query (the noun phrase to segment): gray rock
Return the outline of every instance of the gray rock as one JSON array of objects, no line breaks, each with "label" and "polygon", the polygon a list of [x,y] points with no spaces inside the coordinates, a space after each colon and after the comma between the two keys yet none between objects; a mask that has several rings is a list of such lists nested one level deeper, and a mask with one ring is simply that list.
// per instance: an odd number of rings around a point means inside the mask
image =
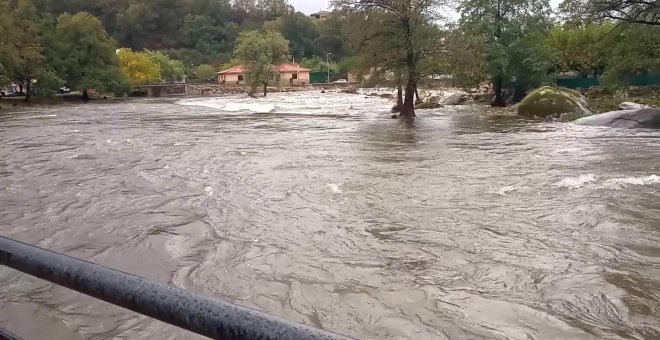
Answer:
[{"label": "gray rock", "polygon": [[660,129],[660,110],[651,108],[642,108],[644,109],[626,110],[614,111],[586,117],[576,120],[575,123],[579,125],[596,126],[602,126],[622,128],[649,128]]},{"label": "gray rock", "polygon": [[468,94],[464,92],[457,92],[451,94],[443,100],[441,104],[444,105],[459,105],[463,103],[468,100]]},{"label": "gray rock", "polygon": [[651,108],[650,106],[642,104],[640,104],[632,102],[624,102],[619,105],[619,109],[622,110],[631,110],[640,109]]}]

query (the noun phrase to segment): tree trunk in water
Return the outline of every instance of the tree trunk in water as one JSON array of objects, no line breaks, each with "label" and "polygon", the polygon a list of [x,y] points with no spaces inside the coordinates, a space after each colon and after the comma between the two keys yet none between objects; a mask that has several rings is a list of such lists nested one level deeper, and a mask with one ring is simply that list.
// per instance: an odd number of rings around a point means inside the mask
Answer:
[{"label": "tree trunk in water", "polygon": [[90,99],[89,94],[87,89],[83,89],[82,96],[82,100],[86,103],[87,101],[88,103]]},{"label": "tree trunk in water", "polygon": [[29,103],[30,97],[31,82],[32,81],[28,80],[25,86],[26,88],[25,97],[24,101]]},{"label": "tree trunk in water", "polygon": [[499,75],[495,77],[494,81],[494,85],[495,97],[492,103],[491,104],[492,107],[506,107],[506,103],[503,97],[502,88],[502,77],[503,76]]},{"label": "tree trunk in water", "polygon": [[405,89],[405,95],[403,108],[401,112],[401,116],[406,118],[410,118],[415,117],[415,107],[414,98],[415,94],[414,79],[414,75],[410,75]]},{"label": "tree trunk in water", "polygon": [[267,95],[267,84],[265,84],[263,85],[263,89],[264,97],[268,96]]},{"label": "tree trunk in water", "polygon": [[421,102],[421,100],[419,94],[417,83],[417,81],[415,81],[414,87],[415,99],[416,97],[415,102],[418,103],[416,102]]},{"label": "tree trunk in water", "polygon": [[415,117],[415,103],[414,99],[417,80],[416,75],[416,58],[413,46],[413,38],[410,20],[407,16],[403,21],[403,24],[405,28],[405,38],[406,64],[408,75],[407,80],[407,84],[405,88],[404,104],[400,116],[409,119]]},{"label": "tree trunk in water", "polygon": [[402,78],[400,74],[397,77],[397,101],[395,106],[393,107],[392,112],[395,113],[399,113],[402,111],[403,105],[403,89]]}]

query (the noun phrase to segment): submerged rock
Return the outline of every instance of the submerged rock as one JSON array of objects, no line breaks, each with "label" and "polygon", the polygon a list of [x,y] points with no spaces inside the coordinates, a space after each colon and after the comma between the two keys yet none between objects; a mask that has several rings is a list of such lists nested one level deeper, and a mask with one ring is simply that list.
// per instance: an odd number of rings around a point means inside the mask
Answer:
[{"label": "submerged rock", "polygon": [[640,109],[651,108],[650,106],[642,104],[640,104],[632,102],[624,102],[620,104],[619,104],[618,108],[621,110],[631,110]]},{"label": "submerged rock", "polygon": [[573,113],[581,115],[591,115],[592,113],[589,109],[587,100],[579,92],[568,89],[546,86],[538,89],[527,95],[519,105],[517,111],[519,115],[528,116],[547,117],[551,116],[556,117],[566,113]]},{"label": "submerged rock", "polygon": [[456,93],[452,93],[445,98],[444,99],[441,104],[444,105],[459,105],[465,103],[468,99],[468,94],[464,92],[454,92]]},{"label": "submerged rock", "polygon": [[641,108],[643,109],[623,110],[609,112],[582,118],[575,121],[575,123],[579,125],[596,126],[602,126],[622,128],[649,128],[660,129],[660,110],[651,108]]}]

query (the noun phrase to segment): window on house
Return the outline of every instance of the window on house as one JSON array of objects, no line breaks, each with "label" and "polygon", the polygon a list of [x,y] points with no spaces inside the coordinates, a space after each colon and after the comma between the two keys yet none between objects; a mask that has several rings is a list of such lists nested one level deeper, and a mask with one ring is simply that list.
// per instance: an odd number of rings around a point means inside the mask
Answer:
[{"label": "window on house", "polygon": [[244,76],[242,75],[238,75],[238,81],[244,81]]},{"label": "window on house", "polygon": [[298,74],[293,74],[292,77],[292,79],[296,80],[297,78],[298,80]]}]

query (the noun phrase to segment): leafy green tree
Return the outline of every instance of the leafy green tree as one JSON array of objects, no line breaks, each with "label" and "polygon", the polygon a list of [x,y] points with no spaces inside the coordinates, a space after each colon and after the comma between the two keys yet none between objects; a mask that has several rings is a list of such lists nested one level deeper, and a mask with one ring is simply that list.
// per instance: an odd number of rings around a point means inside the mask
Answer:
[{"label": "leafy green tree", "polygon": [[149,56],[152,62],[158,65],[160,70],[161,80],[164,82],[175,82],[183,80],[186,74],[186,69],[183,63],[179,60],[175,60],[160,51],[154,51],[148,50],[144,52],[146,52]]},{"label": "leafy green tree", "polygon": [[240,30],[237,24],[231,22],[220,25],[211,17],[207,15],[196,15],[188,14],[184,19],[184,23],[181,32],[181,39],[183,46],[197,51],[206,56],[204,62],[213,61],[219,59],[225,59],[229,58],[234,47],[234,42],[237,37]]},{"label": "leafy green tree", "polygon": [[289,51],[289,43],[280,33],[271,31],[262,32],[256,31],[249,31],[240,34],[235,52],[236,59],[246,66],[246,77],[252,88],[251,92],[253,93],[259,85],[263,86],[263,91],[265,97],[267,94],[267,86],[275,81],[278,75],[275,65],[286,61]]},{"label": "leafy green tree", "polygon": [[147,84],[161,79],[160,67],[150,58],[149,54],[142,52],[134,52],[133,50],[126,48],[122,48],[117,52],[123,72],[127,75],[133,85]]},{"label": "leafy green tree", "polygon": [[[420,74],[419,65],[427,56],[434,46],[428,46],[431,40],[429,34],[432,23],[436,18],[436,11],[441,5],[445,5],[446,1],[438,0],[372,0],[368,1],[356,0],[332,0],[335,6],[351,12],[362,14],[364,18],[380,14],[385,14],[387,22],[386,27],[392,30],[391,44],[398,45],[402,58],[402,63],[398,73],[404,73],[406,81],[404,100],[401,116],[407,118],[415,117],[415,94]],[[377,49],[372,49],[372,55],[377,55]],[[381,36],[385,33],[381,29],[377,34]],[[397,60],[396,56],[390,60]]]},{"label": "leafy green tree", "polygon": [[293,12],[293,6],[289,5],[288,0],[257,0],[257,7],[267,16],[271,18],[282,16],[288,13]]},{"label": "leafy green tree", "polygon": [[11,83],[13,80],[13,72],[19,62],[18,50],[15,47],[16,39],[19,34],[18,27],[14,23],[14,19],[11,11],[10,10],[9,1],[0,1],[0,32],[3,32],[0,35],[0,85],[5,85]]},{"label": "leafy green tree", "polygon": [[440,68],[447,74],[451,75],[454,85],[467,89],[477,87],[484,81],[488,79],[488,66],[486,60],[487,51],[486,49],[487,45],[483,37],[467,34],[459,30],[454,30],[447,35],[445,39],[445,53],[443,53]]},{"label": "leafy green tree", "polygon": [[142,49],[144,48],[158,50],[178,45],[178,39],[185,15],[183,11],[182,0],[130,0],[128,7],[117,15],[117,30],[115,34],[119,41],[125,46],[136,49]]},{"label": "leafy green tree", "polygon": [[[348,26],[349,28],[347,15],[341,11],[334,11],[330,16],[323,20],[314,21],[318,28],[319,33],[315,43],[318,51],[322,57],[330,53],[338,60],[342,60],[348,56],[345,46],[349,35]],[[355,31],[350,31],[351,35],[355,34]]]},{"label": "leafy green tree", "polygon": [[604,23],[600,24],[593,24],[581,26],[570,26],[566,25],[553,27],[547,35],[545,43],[553,58],[555,71],[562,72],[576,72],[583,76],[600,76],[605,72],[609,52],[615,41],[615,34],[612,33],[614,29],[614,25],[610,23]]},{"label": "leafy green tree", "polygon": [[54,31],[46,36],[47,47],[46,52],[48,62],[69,87],[82,90],[87,89],[95,89],[102,92],[110,91],[119,92],[126,91],[129,86],[128,80],[122,72],[116,52],[116,43],[106,32],[101,21],[90,14],[85,12],[81,12],[74,15],[63,14],[57,18],[57,23]]},{"label": "leafy green tree", "polygon": [[298,60],[315,56],[319,54],[319,50],[316,44],[319,34],[318,28],[312,19],[300,12],[286,12],[274,21],[267,22],[263,25],[265,30],[271,30],[279,32],[289,41],[292,56]]},{"label": "leafy green tree", "polygon": [[660,74],[660,26],[646,25],[634,25],[622,33],[618,38],[616,44],[610,45],[611,49],[607,63],[607,67],[604,77],[604,82],[610,86],[619,86],[624,85],[628,82],[630,77],[638,75]]},{"label": "leafy green tree", "polygon": [[4,18],[7,29],[4,39],[8,45],[0,48],[3,53],[2,61],[5,75],[4,78],[9,78],[18,85],[21,91],[25,92],[25,101],[29,101],[32,91],[32,86],[46,69],[45,60],[43,53],[43,48],[39,34],[39,25],[40,19],[34,6],[29,0],[21,0],[13,1],[3,0],[0,4],[0,6],[10,14]]},{"label": "leafy green tree", "polygon": [[340,65],[334,62],[330,61],[330,63],[319,56],[316,56],[312,58],[308,58],[301,60],[300,65],[306,68],[310,68],[314,71],[326,71],[330,70],[331,73],[340,73]]},{"label": "leafy green tree", "polygon": [[200,81],[206,81],[212,78],[216,75],[216,69],[212,66],[207,64],[203,64],[198,66],[194,69],[195,78]]},{"label": "leafy green tree", "polygon": [[582,24],[605,20],[625,23],[630,24],[639,24],[655,26],[660,26],[660,2],[651,0],[564,0],[560,6],[560,10],[566,20],[571,23],[577,23]]},{"label": "leafy green tree", "polygon": [[503,94],[504,85],[515,83],[518,77],[524,75],[525,71],[534,70],[538,76],[539,71],[535,65],[547,64],[548,60],[541,60],[546,56],[534,48],[540,48],[539,38],[551,25],[549,0],[466,0],[458,7],[461,14],[460,25],[462,30],[470,34],[483,37],[488,45],[487,53],[488,70],[493,80],[495,95],[494,106],[505,106],[506,104]]}]

